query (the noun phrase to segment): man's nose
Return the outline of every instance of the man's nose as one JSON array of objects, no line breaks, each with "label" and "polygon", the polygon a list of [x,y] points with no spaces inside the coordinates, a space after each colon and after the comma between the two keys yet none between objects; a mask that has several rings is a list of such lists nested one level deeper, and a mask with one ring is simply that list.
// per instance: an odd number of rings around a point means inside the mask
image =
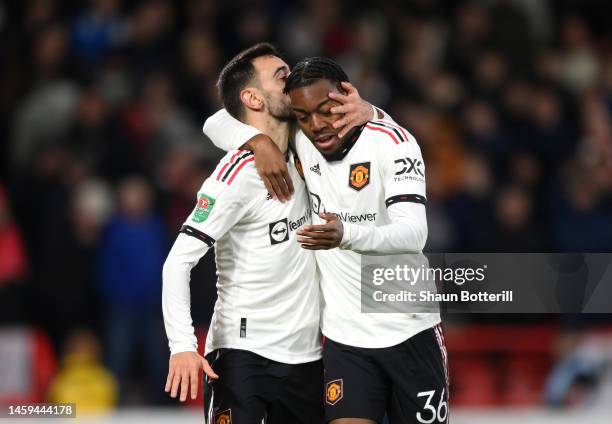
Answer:
[{"label": "man's nose", "polygon": [[315,114],[313,114],[312,117],[311,121],[311,125],[313,132],[318,132],[325,128],[325,122],[319,117]]}]

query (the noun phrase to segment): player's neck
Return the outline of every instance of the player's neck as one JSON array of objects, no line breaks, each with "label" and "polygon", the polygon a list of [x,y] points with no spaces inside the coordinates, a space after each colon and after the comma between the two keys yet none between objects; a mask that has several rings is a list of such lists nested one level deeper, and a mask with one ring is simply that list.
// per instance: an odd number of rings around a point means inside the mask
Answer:
[{"label": "player's neck", "polygon": [[248,124],[258,129],[270,137],[283,153],[287,152],[290,126],[288,122],[279,120],[267,114],[252,114],[246,118]]}]

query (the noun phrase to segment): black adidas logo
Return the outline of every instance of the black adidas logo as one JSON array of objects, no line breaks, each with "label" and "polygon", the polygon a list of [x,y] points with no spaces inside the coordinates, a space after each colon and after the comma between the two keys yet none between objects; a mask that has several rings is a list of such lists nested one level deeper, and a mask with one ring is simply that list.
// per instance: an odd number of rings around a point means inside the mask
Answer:
[{"label": "black adidas logo", "polygon": [[315,165],[310,167],[310,170],[315,173],[321,176],[321,173],[319,163],[318,163]]}]

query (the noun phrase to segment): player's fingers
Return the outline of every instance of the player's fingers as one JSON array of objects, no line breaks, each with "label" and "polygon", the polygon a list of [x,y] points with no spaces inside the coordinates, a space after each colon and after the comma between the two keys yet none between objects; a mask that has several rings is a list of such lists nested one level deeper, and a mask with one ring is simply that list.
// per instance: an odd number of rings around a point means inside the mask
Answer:
[{"label": "player's fingers", "polygon": [[283,175],[283,179],[287,185],[287,189],[289,190],[289,198],[296,191],[293,187],[293,180],[291,179],[291,175],[289,175],[289,171],[286,168],[282,170]]},{"label": "player's fingers", "polygon": [[214,371],[207,361],[205,359],[203,362],[203,368],[204,372],[209,378],[214,379],[218,379],[219,377]]},{"label": "player's fingers", "polygon": [[349,101],[349,99],[347,95],[341,93],[335,92],[330,92],[328,95],[329,98],[338,102],[342,104],[344,104]]},{"label": "player's fingers", "polygon": [[347,123],[347,124],[342,127],[338,133],[338,137],[341,138],[345,137],[352,129],[361,125],[365,122],[360,119],[350,119],[350,117]]},{"label": "player's fingers", "polygon": [[353,112],[354,108],[354,106],[349,104],[345,104],[341,105],[335,106],[329,109],[332,114],[344,114],[348,113]]},{"label": "player's fingers", "polygon": [[171,396],[172,398],[176,398],[180,384],[180,380],[181,378],[179,372],[175,372],[172,382],[171,391]]},{"label": "player's fingers", "polygon": [[312,232],[300,233],[297,238],[298,242],[302,243],[308,243],[312,242],[310,240],[314,241],[317,240],[332,240],[336,238],[335,232],[330,231],[328,232]]},{"label": "player's fingers", "polygon": [[[334,214],[329,213],[325,212],[321,212],[319,215],[320,217],[328,222],[333,221],[338,219],[336,215]],[[324,224],[322,225],[326,225],[328,224]]]},{"label": "player's fingers", "polygon": [[357,89],[354,85],[347,81],[343,82],[341,82],[341,84],[342,88],[346,91],[347,95],[353,95],[358,94],[358,90]]},{"label": "player's fingers", "polygon": [[183,402],[187,399],[187,396],[189,388],[189,374],[187,370],[186,370],[182,372],[181,377],[181,384],[180,401]]},{"label": "player's fingers", "polygon": [[334,240],[330,239],[326,239],[302,238],[298,238],[298,243],[301,245],[325,246],[331,246]]},{"label": "player's fingers", "polygon": [[317,232],[322,231],[320,232],[332,230],[333,226],[329,224],[320,224],[316,225],[305,225],[296,232],[299,234],[303,234],[307,232]]},{"label": "player's fingers", "polygon": [[331,249],[331,246],[318,245],[308,244],[301,244],[301,247],[307,250],[327,250]]},{"label": "player's fingers", "polygon": [[281,201],[281,202],[285,202],[286,200],[286,196],[281,188],[280,184],[279,183],[279,179],[274,176],[271,176],[270,181],[269,179],[274,195],[277,197],[275,198]]},{"label": "player's fingers", "polygon": [[192,399],[196,399],[198,391],[199,381],[198,374],[198,368],[193,368],[191,371],[190,375],[191,391],[191,397]]},{"label": "player's fingers", "polygon": [[174,372],[174,368],[171,366],[169,370],[165,386],[165,392],[169,392],[171,387],[171,383],[173,378]]},{"label": "player's fingers", "polygon": [[275,193],[272,185],[270,179],[266,177],[262,177],[262,181],[263,181],[267,191],[274,200],[278,200],[278,198]]},{"label": "player's fingers", "polygon": [[335,228],[333,224],[322,224],[320,225],[315,225],[305,226],[299,229],[298,228],[297,234],[300,235],[304,235],[307,233],[315,233],[333,231]]},{"label": "player's fingers", "polygon": [[350,121],[350,118],[346,117],[339,119],[332,124],[333,128],[337,129],[345,127]]}]

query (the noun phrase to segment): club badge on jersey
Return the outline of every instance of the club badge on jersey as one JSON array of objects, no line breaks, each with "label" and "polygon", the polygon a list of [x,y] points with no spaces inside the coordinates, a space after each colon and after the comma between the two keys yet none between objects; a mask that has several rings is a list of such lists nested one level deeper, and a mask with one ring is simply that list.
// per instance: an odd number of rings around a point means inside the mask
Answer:
[{"label": "club badge on jersey", "polygon": [[349,185],[350,187],[357,191],[361,190],[369,184],[370,180],[370,162],[366,162],[362,163],[350,164]]}]

